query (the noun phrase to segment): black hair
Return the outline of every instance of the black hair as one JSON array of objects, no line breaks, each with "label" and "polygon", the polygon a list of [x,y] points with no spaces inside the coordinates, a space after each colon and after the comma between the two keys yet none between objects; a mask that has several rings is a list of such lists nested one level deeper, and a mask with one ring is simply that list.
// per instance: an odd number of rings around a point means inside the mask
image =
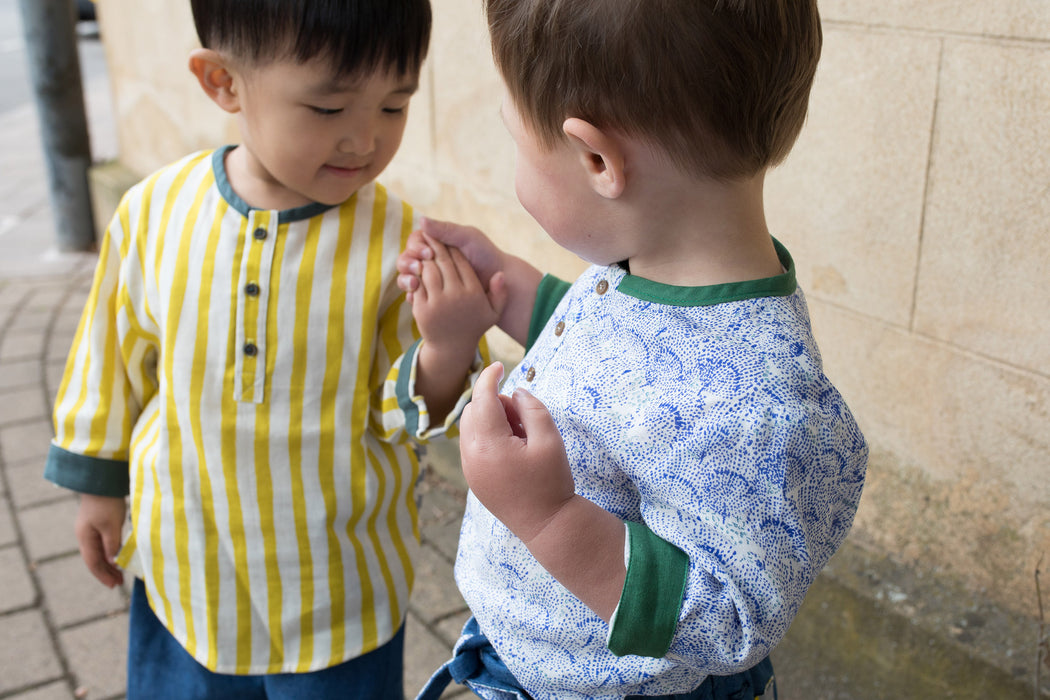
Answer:
[{"label": "black hair", "polygon": [[231,52],[234,56],[256,62],[263,62],[290,57],[301,63],[317,58],[329,60],[336,75],[354,75],[382,68],[394,68],[399,76],[418,73],[427,54],[432,20],[429,0],[190,0],[197,34],[202,47]]}]

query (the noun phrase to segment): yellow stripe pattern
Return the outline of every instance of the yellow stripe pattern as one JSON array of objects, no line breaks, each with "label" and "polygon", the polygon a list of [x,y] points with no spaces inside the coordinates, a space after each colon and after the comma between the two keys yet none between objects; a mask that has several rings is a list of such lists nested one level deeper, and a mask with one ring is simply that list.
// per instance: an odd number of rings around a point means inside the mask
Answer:
[{"label": "yellow stripe pattern", "polygon": [[[405,354],[419,337],[397,285],[395,261],[413,224],[413,210],[373,182],[342,205],[280,212],[249,209],[227,189],[220,159],[204,151],[158,171],[126,194],[102,244],[97,272],[56,399],[56,446],[76,456],[129,462],[131,525],[119,561],[142,577],[157,617],[200,663],[217,672],[247,674],[315,671],[368,652],[389,640],[402,623],[413,578],[412,562],[419,538],[414,489],[420,470],[410,441],[448,431],[459,409],[442,425],[430,427],[422,399],[414,396],[414,356]],[[402,365],[410,374],[407,394],[419,415],[416,435],[407,435],[396,389]]]}]

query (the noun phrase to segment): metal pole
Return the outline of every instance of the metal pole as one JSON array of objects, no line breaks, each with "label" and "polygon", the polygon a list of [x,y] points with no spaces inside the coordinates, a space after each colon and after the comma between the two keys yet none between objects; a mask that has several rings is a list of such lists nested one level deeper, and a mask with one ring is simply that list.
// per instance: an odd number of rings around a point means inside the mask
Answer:
[{"label": "metal pole", "polygon": [[19,0],[31,80],[36,100],[38,117],[49,177],[50,194],[58,246],[63,251],[85,251],[95,248],[95,235],[88,179],[91,155],[76,36],[75,4],[70,0]]}]

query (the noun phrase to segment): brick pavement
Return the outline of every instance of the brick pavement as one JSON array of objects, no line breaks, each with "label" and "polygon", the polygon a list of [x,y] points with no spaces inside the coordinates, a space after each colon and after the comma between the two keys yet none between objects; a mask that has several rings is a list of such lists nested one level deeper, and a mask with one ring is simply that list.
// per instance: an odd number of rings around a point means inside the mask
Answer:
[{"label": "brick pavement", "polygon": [[[42,470],[52,431],[49,415],[78,318],[90,285],[95,256],[56,253],[43,157],[32,104],[0,114],[0,301],[0,700],[105,700],[124,697],[128,590],[108,590],[95,581],[80,562],[72,527],[77,502],[74,495],[44,482]],[[421,486],[423,546],[407,620],[405,687],[410,698],[448,654],[468,612],[452,581],[452,567],[464,497],[461,485],[440,474],[451,474],[450,467],[430,468]],[[103,80],[86,87],[95,160],[115,155],[108,85]],[[444,697],[469,696],[462,687],[452,686]]]}]

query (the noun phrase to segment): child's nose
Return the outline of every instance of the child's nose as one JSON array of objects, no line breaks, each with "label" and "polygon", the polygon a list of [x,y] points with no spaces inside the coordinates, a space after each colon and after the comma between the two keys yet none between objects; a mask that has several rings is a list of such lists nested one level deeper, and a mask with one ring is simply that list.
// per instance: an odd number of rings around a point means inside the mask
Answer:
[{"label": "child's nose", "polygon": [[375,129],[374,124],[370,121],[356,124],[345,134],[338,145],[338,150],[342,153],[364,155],[372,152],[375,139]]}]

